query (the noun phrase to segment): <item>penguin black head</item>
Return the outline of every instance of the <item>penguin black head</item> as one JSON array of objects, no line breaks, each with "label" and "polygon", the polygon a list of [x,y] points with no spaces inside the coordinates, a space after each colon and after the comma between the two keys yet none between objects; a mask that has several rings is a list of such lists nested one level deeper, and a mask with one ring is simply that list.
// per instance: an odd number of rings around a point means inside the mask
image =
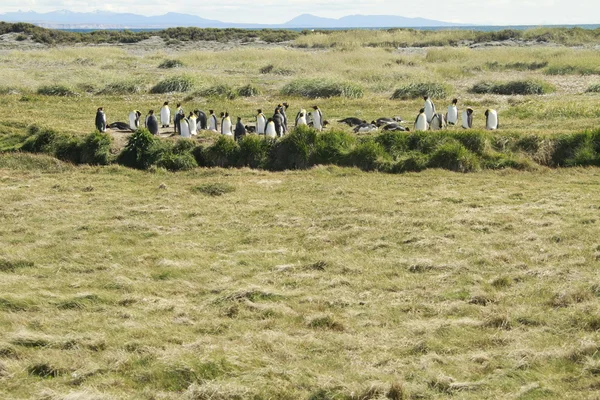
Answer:
[{"label": "penguin black head", "polygon": [[181,103],[177,103],[177,107],[180,107],[181,105]]},{"label": "penguin black head", "polygon": [[278,110],[277,108],[275,111],[275,114],[279,114],[280,112],[279,108]]},{"label": "penguin black head", "polygon": [[[366,123],[366,120],[362,120],[361,123]],[[371,122],[374,123],[376,122]]]},{"label": "penguin black head", "polygon": [[209,110],[210,115],[211,114],[214,114],[214,110]]},{"label": "penguin black head", "polygon": [[[375,121],[371,121],[371,123],[369,124],[376,125],[376,122]],[[364,121],[361,123],[366,124],[366,121],[362,120]]]},{"label": "penguin black head", "polygon": [[457,100],[456,98],[452,100],[452,104],[455,105],[457,104],[458,100],[458,98]]},{"label": "penguin black head", "polygon": [[318,105],[317,107],[316,105],[312,107],[315,111],[316,110],[318,109]]},{"label": "penguin black head", "polygon": [[467,108],[466,111],[468,115],[470,115],[474,113],[474,110],[471,108]]},{"label": "penguin black head", "polygon": [[287,109],[289,106],[290,105],[286,102],[285,102],[283,103],[282,103],[285,108]]},{"label": "penguin black head", "polygon": [[225,114],[225,117],[229,117],[229,115],[227,111]]},{"label": "penguin black head", "polygon": [[488,109],[486,110],[484,115],[487,117],[488,117],[490,110]]},{"label": "penguin black head", "polygon": [[222,111],[220,114],[221,117],[224,117],[225,115],[224,111],[223,113]]},{"label": "penguin black head", "polygon": [[328,120],[324,120],[322,126],[323,124],[323,128],[324,127],[328,125],[329,125],[329,121]]},{"label": "penguin black head", "polygon": [[257,109],[257,111],[259,114],[262,113],[262,109]]},{"label": "penguin black head", "polygon": [[300,117],[304,117],[304,113],[300,112],[299,115]]},{"label": "penguin black head", "polygon": [[241,122],[241,117],[237,117],[237,121],[240,122]]},{"label": "penguin black head", "polygon": [[165,103],[164,101],[164,106],[168,106],[169,102],[167,100]]},{"label": "penguin black head", "polygon": [[426,102],[429,98],[429,96],[424,96],[423,98]]},{"label": "penguin black head", "polygon": [[268,122],[273,122],[273,118],[268,118]]},{"label": "penguin black head", "polygon": [[283,107],[283,106],[280,102],[277,107]]},{"label": "penguin black head", "polygon": [[421,109],[420,109],[419,113],[424,113],[425,109],[423,108]]},{"label": "penguin black head", "polygon": [[135,112],[138,118],[143,114],[139,111],[137,111]]}]

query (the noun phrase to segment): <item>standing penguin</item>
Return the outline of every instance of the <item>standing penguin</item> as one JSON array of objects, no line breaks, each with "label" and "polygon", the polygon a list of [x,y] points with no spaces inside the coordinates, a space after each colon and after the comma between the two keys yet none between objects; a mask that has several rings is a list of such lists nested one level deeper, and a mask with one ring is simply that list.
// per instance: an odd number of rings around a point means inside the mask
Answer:
[{"label": "standing penguin", "polygon": [[322,112],[321,111],[318,106],[314,105],[313,108],[314,111],[310,113],[313,124],[313,127],[318,131],[322,131],[324,125],[323,116]]},{"label": "standing penguin", "polygon": [[228,136],[233,136],[232,129],[232,125],[231,120],[228,113],[223,114],[222,112],[221,129],[221,134]]},{"label": "standing penguin", "polygon": [[201,110],[195,110],[194,113],[197,117],[197,131],[204,130],[208,129],[207,128],[207,117],[205,113]]},{"label": "standing penguin", "polygon": [[219,131],[218,130],[217,116],[214,114],[214,110],[209,110],[208,125],[208,130],[210,130],[215,132]]},{"label": "standing penguin", "polygon": [[296,117],[295,125],[296,127],[303,126],[303,125],[306,126],[307,124],[306,116],[306,112],[305,110],[301,110]]},{"label": "standing penguin", "polygon": [[234,131],[234,138],[237,142],[238,141],[246,134],[246,130],[244,125],[241,120],[241,117],[237,117],[237,122]]},{"label": "standing penguin", "polygon": [[435,113],[433,117],[431,122],[430,125],[431,130],[439,130],[444,129],[448,126],[447,125],[445,117],[442,113]]},{"label": "standing penguin", "polygon": [[431,99],[427,96],[424,96],[425,103],[424,106],[424,110],[427,120],[428,124],[429,122],[430,124],[433,117],[436,112],[435,106]]},{"label": "standing penguin", "polygon": [[257,109],[256,122],[256,133],[260,135],[265,134],[265,132],[267,121],[265,115],[263,114],[261,109]]},{"label": "standing penguin", "polygon": [[289,104],[285,102],[283,103],[278,104],[278,105],[275,109],[275,114],[279,109],[279,112],[283,118],[283,123],[282,125],[283,133],[286,133],[288,130],[288,122],[287,118],[286,111],[289,106]]},{"label": "standing penguin", "polygon": [[150,133],[154,135],[158,135],[159,131],[159,128],[157,119],[154,115],[154,110],[150,110],[147,117],[146,118],[145,123],[146,127]]},{"label": "standing penguin", "polygon": [[446,115],[446,119],[448,124],[452,125],[456,125],[458,122],[458,111],[457,104],[458,100],[456,98],[452,100],[452,104],[448,107],[448,111]]},{"label": "standing penguin", "polygon": [[275,124],[272,118],[269,118],[267,122],[266,128],[265,131],[265,136],[271,138],[276,138],[277,136],[277,132],[275,126]]},{"label": "standing penguin", "polygon": [[499,128],[499,121],[497,111],[493,109],[489,109],[485,111],[486,121],[486,129],[489,130],[495,130]]},{"label": "standing penguin", "polygon": [[462,126],[463,128],[468,129],[472,128],[473,122],[473,114],[474,112],[472,108],[467,108],[462,114]]},{"label": "standing penguin", "polygon": [[285,132],[284,125],[284,119],[282,115],[280,114],[280,110],[276,109],[272,119],[275,125],[276,130],[277,134],[279,137],[283,136]]},{"label": "standing penguin", "polygon": [[190,129],[188,121],[185,117],[180,118],[179,123],[180,133],[181,137],[185,138],[189,138],[190,136]]},{"label": "standing penguin", "polygon": [[175,129],[175,133],[181,133],[180,121],[185,118],[185,114],[183,109],[181,105],[181,103],[177,103],[177,110],[174,121]]},{"label": "standing penguin", "polygon": [[415,121],[414,125],[415,131],[427,131],[429,128],[429,123],[428,123],[424,108],[422,108],[419,113]]},{"label": "standing penguin", "polygon": [[190,135],[194,135],[193,136],[197,135],[197,118],[195,114],[191,112],[190,113],[187,119],[189,128]]},{"label": "standing penguin", "polygon": [[97,130],[101,132],[106,132],[106,116],[103,110],[103,107],[99,107],[96,114],[95,121],[95,125]]},{"label": "standing penguin", "polygon": [[139,129],[140,123],[141,112],[137,110],[136,110],[129,112],[129,126],[132,131],[135,131]]},{"label": "standing penguin", "polygon": [[166,102],[165,102],[160,112],[160,116],[162,128],[168,128],[170,125],[171,111],[168,105],[169,105],[168,101]]}]

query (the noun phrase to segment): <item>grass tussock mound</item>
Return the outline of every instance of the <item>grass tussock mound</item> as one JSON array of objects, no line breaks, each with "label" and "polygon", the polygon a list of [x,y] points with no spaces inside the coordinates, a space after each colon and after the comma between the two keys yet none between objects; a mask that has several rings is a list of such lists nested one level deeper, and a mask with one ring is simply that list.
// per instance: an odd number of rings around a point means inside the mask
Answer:
[{"label": "grass tussock mound", "polygon": [[238,91],[226,84],[216,84],[216,85],[205,87],[196,92],[195,95],[205,97],[218,97],[227,99],[232,100],[238,97]]},{"label": "grass tussock mound", "polygon": [[259,69],[260,74],[271,74],[285,76],[293,75],[295,71],[288,69],[284,68],[276,67],[272,64],[269,64]]},{"label": "grass tussock mound", "polygon": [[103,88],[98,91],[97,94],[102,95],[118,95],[139,94],[143,92],[144,90],[143,86],[138,82],[134,81],[119,81],[117,82],[109,83]]},{"label": "grass tussock mound", "polygon": [[593,84],[587,88],[586,93],[600,93],[600,84]]},{"label": "grass tussock mound", "polygon": [[281,91],[282,94],[288,96],[294,96],[310,98],[314,99],[318,98],[343,97],[348,98],[362,98],[364,94],[363,88],[355,83],[329,80],[325,79],[296,79],[284,86]]},{"label": "grass tussock mound", "polygon": [[187,76],[175,76],[164,79],[151,88],[150,93],[153,94],[162,94],[166,93],[179,92],[183,93],[192,90],[194,86],[194,81],[191,77]]},{"label": "grass tussock mound", "polygon": [[398,99],[402,100],[415,99],[427,96],[434,98],[447,98],[451,90],[448,85],[436,83],[428,82],[426,83],[411,83],[398,88],[394,92],[391,97],[391,99]]},{"label": "grass tussock mound", "polygon": [[64,85],[57,84],[55,85],[48,85],[42,86],[37,90],[37,94],[47,96],[67,97],[78,96],[76,92],[70,88]]},{"label": "grass tussock mound", "polygon": [[554,92],[555,88],[551,84],[542,81],[528,80],[522,81],[513,81],[500,83],[498,82],[489,82],[483,81],[476,84],[470,89],[470,92],[476,94],[487,94],[510,95],[542,95]]},{"label": "grass tussock mound", "polygon": [[182,61],[175,59],[168,59],[161,62],[158,66],[158,68],[163,69],[168,69],[179,68],[184,66],[184,64]]}]

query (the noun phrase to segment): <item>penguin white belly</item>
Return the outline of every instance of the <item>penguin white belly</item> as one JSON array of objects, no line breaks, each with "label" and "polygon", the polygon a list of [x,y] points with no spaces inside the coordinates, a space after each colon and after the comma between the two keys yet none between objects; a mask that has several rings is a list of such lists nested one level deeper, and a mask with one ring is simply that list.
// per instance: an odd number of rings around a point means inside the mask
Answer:
[{"label": "penguin white belly", "polygon": [[137,115],[135,112],[131,112],[129,115],[129,123],[130,129],[135,130],[136,130],[140,127],[137,126]]},{"label": "penguin white belly", "polygon": [[298,118],[296,125],[297,126],[307,125],[306,117],[304,116]]},{"label": "penguin white belly", "polygon": [[229,136],[231,136],[233,135],[231,131],[232,125],[231,127],[231,122],[229,119],[225,119],[222,123],[222,134]]},{"label": "penguin white belly", "polygon": [[160,113],[161,121],[161,125],[166,126],[170,124],[170,109],[166,107],[165,107],[161,109],[161,115]]},{"label": "penguin white belly", "polygon": [[431,121],[431,122],[430,126],[431,130],[440,130],[440,124],[441,124],[438,116],[436,115],[434,115]]},{"label": "penguin white belly", "polygon": [[415,130],[418,131],[424,131],[428,130],[429,126],[428,121],[427,123],[426,115],[424,114],[420,114],[417,119],[415,126]]},{"label": "penguin white belly", "polygon": [[462,114],[462,127],[466,129],[467,129],[471,128],[469,126],[468,119],[468,115],[467,111],[464,111]]},{"label": "penguin white belly", "polygon": [[275,126],[276,125],[272,122],[269,122],[266,127],[265,134],[267,137],[271,137],[273,138],[277,137]]},{"label": "penguin white belly", "polygon": [[448,108],[447,121],[450,124],[455,125],[458,121],[458,111],[456,106],[449,106]]},{"label": "penguin white belly", "polygon": [[217,131],[217,128],[216,117],[212,116],[209,118],[208,125],[208,130]]},{"label": "penguin white belly", "polygon": [[189,130],[191,135],[197,135],[197,122],[196,118],[190,118],[188,124],[189,122]]},{"label": "penguin white belly", "polygon": [[427,100],[425,103],[424,110],[427,120],[427,122],[430,122],[432,119],[435,113],[435,110],[433,104],[430,100]]},{"label": "penguin white belly", "polygon": [[491,130],[496,130],[498,126],[498,119],[496,110],[492,110],[488,112],[488,114],[486,124],[486,129]]},{"label": "penguin white belly", "polygon": [[184,119],[183,118],[180,122],[180,126],[181,130],[180,133],[182,137],[189,138],[190,136],[190,132],[188,122]]},{"label": "penguin white belly", "polygon": [[264,117],[261,115],[257,117],[257,121],[256,130],[257,134],[264,134],[265,132],[266,121]]},{"label": "penguin white belly", "polygon": [[322,129],[322,125],[321,116],[316,112],[311,113],[311,114],[313,122],[313,126],[316,130],[321,131]]}]

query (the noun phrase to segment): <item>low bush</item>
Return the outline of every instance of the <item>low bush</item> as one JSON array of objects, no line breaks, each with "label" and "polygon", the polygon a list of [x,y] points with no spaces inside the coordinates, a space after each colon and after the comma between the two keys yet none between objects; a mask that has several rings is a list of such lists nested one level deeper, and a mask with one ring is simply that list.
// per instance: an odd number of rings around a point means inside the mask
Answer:
[{"label": "low bush", "polygon": [[126,145],[116,159],[119,164],[138,169],[147,169],[159,160],[164,150],[160,141],[146,129],[139,129],[130,136]]},{"label": "low bush", "polygon": [[205,87],[197,92],[195,94],[203,97],[221,97],[226,98],[230,100],[237,98],[238,92],[228,85],[224,84],[218,84],[209,87]]},{"label": "low bush", "polygon": [[69,162],[75,164],[79,164],[81,161],[81,141],[74,137],[66,136],[61,135],[58,139],[54,144],[53,149],[53,153],[55,157],[62,161]]},{"label": "low bush", "polygon": [[194,153],[196,146],[195,140],[181,138],[174,145],[170,146],[167,144],[163,145],[156,163],[156,166],[172,171],[189,170],[199,166],[195,158]]},{"label": "low bush", "polygon": [[167,59],[169,60],[165,60],[160,64],[159,64],[158,68],[163,69],[169,69],[182,67],[185,65],[180,60],[174,59]]},{"label": "low bush", "polygon": [[461,144],[456,141],[454,142],[449,142],[442,145],[431,155],[428,166],[432,168],[441,168],[458,172],[472,172],[480,169],[479,161],[476,155],[468,150]]},{"label": "low bush", "polygon": [[143,86],[140,82],[132,81],[120,81],[116,82],[110,83],[96,93],[102,95],[119,95],[138,94],[143,92]]},{"label": "low bush", "polygon": [[43,128],[33,125],[28,128],[28,137],[21,147],[21,150],[33,153],[53,153],[53,147],[60,134],[54,130],[46,128]]},{"label": "low bush", "polygon": [[222,196],[223,194],[230,193],[235,191],[235,187],[231,185],[225,183],[221,183],[215,182],[217,183],[209,183],[203,184],[193,188],[192,191],[202,193],[206,195],[215,197],[218,196]]},{"label": "low bush", "polygon": [[403,86],[395,90],[390,99],[397,99],[404,100],[420,98],[426,96],[434,98],[447,98],[451,91],[448,85],[429,82],[425,83],[411,83]]},{"label": "low bush", "polygon": [[344,158],[356,142],[355,136],[350,134],[345,131],[337,130],[332,130],[317,135],[312,153],[310,156],[310,164],[316,165],[319,164],[334,164],[338,165],[342,163]]},{"label": "low bush", "polygon": [[66,97],[75,96],[79,95],[70,88],[66,86],[56,84],[58,85],[48,85],[38,88],[37,94],[42,95],[49,96]]},{"label": "low bush", "polygon": [[387,154],[381,145],[371,138],[366,138],[365,140],[355,146],[345,157],[344,164],[348,166],[353,166],[368,171],[377,169],[378,163],[387,158]]},{"label": "low bush", "polygon": [[542,81],[526,80],[521,81],[513,81],[501,83],[495,82],[480,82],[474,85],[470,90],[471,93],[480,94],[516,95],[541,95],[551,93],[556,89],[550,84]]},{"label": "low bush", "polygon": [[187,92],[193,89],[194,85],[194,81],[191,77],[187,76],[176,76],[167,78],[161,81],[151,88],[150,93],[153,94],[161,94],[175,92]]},{"label": "low bush", "polygon": [[317,137],[317,131],[306,126],[301,126],[293,131],[282,139],[276,142],[271,152],[270,163],[270,168],[277,170],[298,169],[303,169],[307,168],[311,165],[310,161]]},{"label": "low bush", "polygon": [[95,131],[86,136],[80,145],[80,162],[85,164],[96,165],[108,165],[111,161],[111,155],[110,150],[112,139],[110,135],[108,134]]},{"label": "low bush", "polygon": [[219,136],[216,142],[202,151],[200,165],[211,167],[232,167],[237,165],[240,152],[240,146],[231,138],[227,136]]},{"label": "low bush", "polygon": [[260,95],[261,93],[259,88],[250,84],[241,87],[237,89],[237,94],[242,97],[254,97]]},{"label": "low bush", "polygon": [[267,168],[269,161],[269,156],[275,141],[274,139],[266,138],[264,136],[252,135],[245,135],[239,142],[239,153],[237,165],[241,167],[260,168]]},{"label": "low bush", "polygon": [[296,79],[287,84],[282,88],[281,93],[286,96],[296,96],[310,98],[329,98],[334,97],[357,98],[362,98],[364,94],[363,88],[356,84],[351,82],[334,81],[323,79]]}]

